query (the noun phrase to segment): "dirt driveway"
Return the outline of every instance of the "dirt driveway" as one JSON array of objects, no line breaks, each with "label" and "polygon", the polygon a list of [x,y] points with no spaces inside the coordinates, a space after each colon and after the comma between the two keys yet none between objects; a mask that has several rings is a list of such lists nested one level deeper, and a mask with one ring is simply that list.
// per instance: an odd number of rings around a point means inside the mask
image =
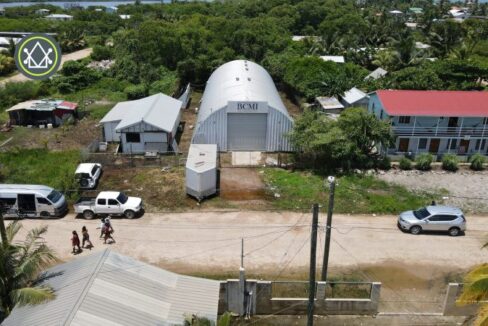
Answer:
[{"label": "dirt driveway", "polygon": [[[310,223],[310,213],[237,211],[233,212],[207,212],[172,214],[148,214],[137,220],[113,219],[117,244],[105,245],[98,238],[98,220],[87,221],[70,215],[62,219],[49,221],[29,220],[22,221],[26,229],[48,224],[47,244],[55,248],[62,260],[73,259],[70,246],[70,234],[72,230],[80,230],[83,225],[87,226],[95,245],[94,252],[108,247],[119,252],[177,272],[219,278],[236,277],[240,263],[241,237],[245,242],[245,266],[249,277],[272,279],[306,279],[308,274]],[[381,311],[439,311],[448,281],[461,281],[461,273],[472,266],[488,261],[487,252],[480,249],[488,231],[487,215],[468,218],[469,228],[465,236],[455,238],[444,235],[429,234],[414,236],[397,230],[395,216],[358,216],[336,215],[334,219],[331,245],[330,272],[331,278],[383,281]],[[319,271],[323,253],[324,234],[323,229],[319,234],[318,266]],[[79,255],[87,255],[90,251],[86,250]]]},{"label": "dirt driveway", "polygon": [[483,213],[488,212],[488,171],[474,172],[468,169],[462,169],[455,173],[440,170],[436,170],[425,172],[413,170],[409,171],[391,170],[383,174],[378,175],[379,178],[385,181],[402,185],[412,190],[418,190],[422,191],[429,190],[447,190],[449,193],[444,201],[445,204],[462,207],[467,212]]}]

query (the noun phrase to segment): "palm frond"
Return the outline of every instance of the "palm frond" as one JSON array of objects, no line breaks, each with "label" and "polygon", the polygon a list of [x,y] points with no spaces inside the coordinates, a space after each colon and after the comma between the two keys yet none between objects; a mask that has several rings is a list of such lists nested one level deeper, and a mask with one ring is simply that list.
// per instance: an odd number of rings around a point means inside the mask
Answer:
[{"label": "palm frond", "polygon": [[22,223],[18,221],[13,221],[13,222],[9,224],[6,228],[6,232],[8,241],[10,243],[12,243],[16,235],[22,227]]},{"label": "palm frond", "polygon": [[488,326],[488,306],[487,304],[483,304],[478,311],[478,313],[474,322],[474,325],[481,326]]},{"label": "palm frond", "polygon": [[465,286],[461,295],[457,301],[460,304],[469,304],[478,302],[483,301],[488,299],[488,275],[484,275],[479,279],[466,285]]},{"label": "palm frond", "polygon": [[15,290],[11,292],[11,298],[14,303],[19,306],[30,305],[34,305],[38,304],[54,299],[55,297],[54,291],[49,287],[26,287]]},{"label": "palm frond", "polygon": [[58,261],[52,249],[44,244],[40,244],[35,250],[28,253],[22,257],[23,259],[18,263],[21,263],[17,266],[15,275],[16,279],[24,279],[31,280],[36,277],[39,271],[45,267],[49,266],[52,263]]}]

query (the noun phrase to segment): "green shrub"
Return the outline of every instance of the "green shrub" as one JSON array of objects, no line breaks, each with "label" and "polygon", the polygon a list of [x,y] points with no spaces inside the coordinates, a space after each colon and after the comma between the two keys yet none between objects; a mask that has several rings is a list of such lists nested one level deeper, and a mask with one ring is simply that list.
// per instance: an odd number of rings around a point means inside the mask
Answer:
[{"label": "green shrub", "polygon": [[425,153],[417,156],[416,161],[416,166],[415,164],[416,169],[424,171],[427,171],[431,169],[431,165],[433,161],[433,157],[431,154]]},{"label": "green shrub", "polygon": [[486,158],[482,155],[478,153],[470,157],[469,161],[470,163],[470,167],[471,169],[476,171],[480,171],[484,169],[484,166],[483,166],[486,161]]},{"label": "green shrub", "polygon": [[449,171],[453,171],[453,172],[458,170],[458,165],[459,161],[457,156],[454,154],[447,154],[443,156],[442,161],[442,168],[445,170]]},{"label": "green shrub", "polygon": [[133,100],[142,98],[146,96],[147,96],[147,91],[145,86],[141,84],[137,85],[129,86],[124,89],[124,93],[126,94],[128,100]]},{"label": "green shrub", "polygon": [[384,170],[390,170],[391,168],[391,159],[387,156],[385,156],[378,160],[376,165],[377,167],[378,168]]},{"label": "green shrub", "polygon": [[93,48],[93,51],[91,55],[91,58],[96,61],[107,60],[111,58],[112,58],[112,52],[111,48],[104,46],[99,45],[95,45]]},{"label": "green shrub", "polygon": [[412,161],[410,159],[403,157],[405,158],[400,159],[399,164],[400,169],[403,170],[411,170],[412,168]]}]

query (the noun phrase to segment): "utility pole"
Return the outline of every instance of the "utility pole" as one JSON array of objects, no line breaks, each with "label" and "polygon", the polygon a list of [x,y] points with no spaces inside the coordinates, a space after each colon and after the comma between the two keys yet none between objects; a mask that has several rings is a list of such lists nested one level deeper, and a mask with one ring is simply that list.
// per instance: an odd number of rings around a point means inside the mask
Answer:
[{"label": "utility pole", "polygon": [[241,268],[245,267],[244,266],[244,240],[245,239],[241,238]]},{"label": "utility pole", "polygon": [[310,263],[309,288],[309,299],[307,313],[307,326],[313,326],[314,305],[315,299],[316,275],[316,258],[317,236],[319,208],[318,204],[313,204],[313,217],[311,235],[311,240]]},{"label": "utility pole", "polygon": [[326,231],[325,244],[322,269],[321,281],[326,282],[327,280],[328,265],[330,248],[331,228],[333,210],[334,206],[335,178],[332,176],[328,176],[329,188],[329,199],[326,226]]}]

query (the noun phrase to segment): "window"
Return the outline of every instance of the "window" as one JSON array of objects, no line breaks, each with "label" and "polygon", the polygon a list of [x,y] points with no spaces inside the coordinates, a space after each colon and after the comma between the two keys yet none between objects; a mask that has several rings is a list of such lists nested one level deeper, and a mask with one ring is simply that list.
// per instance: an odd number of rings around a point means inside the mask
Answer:
[{"label": "window", "polygon": [[455,220],[457,217],[458,216],[448,215],[437,215],[432,217],[428,219],[433,222],[446,222]]},{"label": "window", "polygon": [[475,150],[479,150],[480,149],[481,141],[479,138],[478,140],[476,140]]},{"label": "window", "polygon": [[483,119],[483,123],[484,125],[488,125],[488,117],[486,117]]},{"label": "window", "polygon": [[47,197],[47,199],[51,201],[52,203],[56,203],[57,201],[61,199],[62,195],[61,193],[55,190],[53,190]]},{"label": "window", "polygon": [[410,122],[410,118],[412,117],[408,116],[400,116],[399,119],[399,123],[402,124],[409,124]]},{"label": "window", "polygon": [[383,119],[383,110],[381,110],[380,113],[380,119]]},{"label": "window", "polygon": [[430,213],[426,208],[422,208],[418,210],[413,212],[414,216],[419,220],[427,217],[431,214]]},{"label": "window", "polygon": [[93,177],[97,172],[99,170],[99,166],[97,165],[95,165],[92,170],[91,173]]},{"label": "window", "polygon": [[140,134],[138,133],[126,133],[126,141],[129,143],[140,143]]},{"label": "window", "polygon": [[483,150],[485,148],[486,144],[486,139],[484,139],[483,141],[482,139],[481,146],[481,150]]},{"label": "window", "polygon": [[37,197],[37,202],[40,204],[51,205],[51,203],[45,198],[41,198]]},{"label": "window", "polygon": [[106,199],[98,199],[97,201],[97,205],[106,205]]},{"label": "window", "polygon": [[426,149],[427,147],[427,143],[428,139],[424,138],[420,138],[422,139],[419,139],[419,142],[418,149]]},{"label": "window", "polygon": [[450,139],[449,142],[449,149],[453,150],[456,149],[457,143],[457,139]]},{"label": "window", "polygon": [[5,206],[11,206],[15,205],[15,204],[17,200],[16,198],[0,198],[0,207]]},{"label": "window", "polygon": [[108,205],[117,205],[120,204],[116,201],[118,200],[113,199],[108,199]]},{"label": "window", "polygon": [[117,198],[117,199],[120,203],[124,204],[128,201],[128,197],[123,193],[121,192]]}]

